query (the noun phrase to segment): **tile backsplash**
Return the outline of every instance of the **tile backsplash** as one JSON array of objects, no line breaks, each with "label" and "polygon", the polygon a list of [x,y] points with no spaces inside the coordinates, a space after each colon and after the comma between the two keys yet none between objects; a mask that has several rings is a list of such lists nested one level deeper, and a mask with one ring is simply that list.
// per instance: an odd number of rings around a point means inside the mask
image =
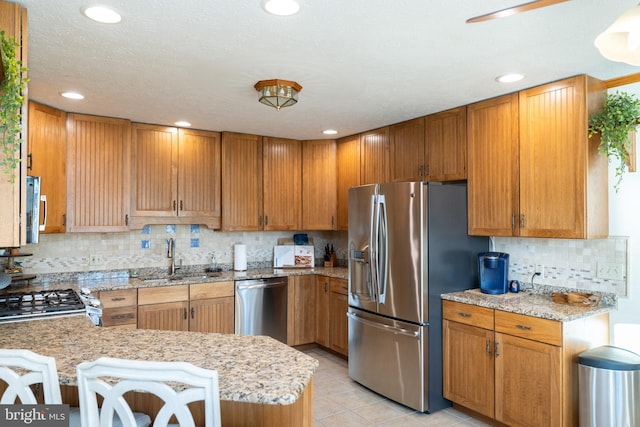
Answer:
[{"label": "tile backsplash", "polygon": [[[163,268],[168,266],[167,249],[167,241],[170,237],[175,239],[176,264],[188,265],[208,265],[225,269],[233,269],[233,245],[239,243],[246,244],[249,265],[265,267],[271,266],[273,262],[273,248],[277,243],[278,238],[292,238],[296,232],[291,231],[271,232],[220,232],[196,225],[151,225],[139,230],[121,233],[85,233],[41,234],[39,244],[23,246],[20,251],[33,254],[28,257],[22,257],[18,260],[27,273],[34,274],[80,272],[111,270],[125,270],[143,268]],[[323,261],[323,249],[326,244],[334,244],[339,260],[346,260],[347,232],[328,231],[307,233],[314,241],[316,264],[320,265]],[[91,263],[91,255],[98,255],[99,262]]]},{"label": "tile backsplash", "polygon": [[[544,265],[544,277],[535,277],[534,283],[582,290],[614,293],[619,296],[627,296],[629,279],[628,268],[629,238],[613,236],[607,239],[585,240],[562,239],[512,238],[494,237],[494,251],[510,253],[509,266],[509,279],[514,279],[526,284],[530,284],[537,265]],[[602,267],[613,266],[622,270],[623,280],[615,280],[598,277],[598,265]]]}]

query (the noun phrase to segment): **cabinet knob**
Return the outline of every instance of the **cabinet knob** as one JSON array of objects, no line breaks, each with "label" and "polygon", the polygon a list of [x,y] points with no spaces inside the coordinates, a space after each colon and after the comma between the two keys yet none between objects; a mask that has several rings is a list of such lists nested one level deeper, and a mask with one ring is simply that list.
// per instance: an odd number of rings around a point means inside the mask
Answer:
[{"label": "cabinet knob", "polygon": [[180,211],[183,211],[184,209],[184,204],[182,199],[180,202]]},{"label": "cabinet knob", "polygon": [[195,317],[195,308],[193,307],[191,307],[191,319],[194,319]]},{"label": "cabinet knob", "polygon": [[491,355],[491,341],[490,339],[486,339],[486,351],[487,355]]},{"label": "cabinet knob", "polygon": [[188,317],[187,308],[184,308],[184,319],[186,320]]}]

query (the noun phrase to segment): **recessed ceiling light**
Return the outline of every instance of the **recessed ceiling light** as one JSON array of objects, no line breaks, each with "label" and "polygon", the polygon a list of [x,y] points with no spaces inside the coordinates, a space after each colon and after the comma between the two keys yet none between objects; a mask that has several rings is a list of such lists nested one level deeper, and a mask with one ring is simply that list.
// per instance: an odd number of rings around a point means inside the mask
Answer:
[{"label": "recessed ceiling light", "polygon": [[326,135],[334,135],[338,133],[338,131],[336,130],[330,129],[326,129],[328,130],[323,130],[322,133]]},{"label": "recessed ceiling light", "polygon": [[76,100],[81,100],[85,98],[84,95],[81,94],[76,92],[64,92],[60,93],[60,95],[66,98]]},{"label": "recessed ceiling light", "polygon": [[191,125],[191,123],[186,121],[178,121],[174,123],[176,126],[183,127],[190,127]]},{"label": "recessed ceiling light", "polygon": [[296,14],[299,10],[300,6],[297,1],[293,0],[263,0],[262,7],[269,13],[280,16],[288,16]]},{"label": "recessed ceiling light", "polygon": [[500,76],[496,78],[496,82],[497,81],[501,83],[507,83],[516,82],[522,80],[524,77],[524,75],[517,73],[508,73],[510,74],[505,74]]},{"label": "recessed ceiling light", "polygon": [[102,6],[91,6],[93,7],[88,7],[83,10],[84,15],[93,20],[102,23],[106,23],[111,24],[120,22],[122,18],[121,15],[112,9]]}]

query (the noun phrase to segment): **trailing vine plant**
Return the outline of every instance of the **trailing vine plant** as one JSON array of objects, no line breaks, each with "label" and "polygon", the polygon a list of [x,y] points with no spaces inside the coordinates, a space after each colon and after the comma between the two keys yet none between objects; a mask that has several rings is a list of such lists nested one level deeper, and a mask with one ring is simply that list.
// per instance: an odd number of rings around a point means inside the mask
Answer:
[{"label": "trailing vine plant", "polygon": [[10,183],[15,182],[15,171],[20,162],[21,132],[22,107],[25,99],[24,95],[28,79],[23,76],[27,69],[22,66],[22,62],[17,59],[16,52],[19,45],[13,37],[7,37],[4,31],[0,31],[0,54],[4,71],[4,79],[0,84],[0,141],[2,158],[0,162],[0,168],[8,177]]},{"label": "trailing vine plant", "polygon": [[617,192],[626,168],[626,162],[631,144],[630,134],[636,130],[640,120],[640,101],[632,94],[618,91],[604,95],[604,106],[601,112],[591,115],[589,119],[589,138],[596,134],[600,134],[599,152],[606,154],[610,161],[615,157],[618,161],[615,172],[617,181],[614,187]]}]

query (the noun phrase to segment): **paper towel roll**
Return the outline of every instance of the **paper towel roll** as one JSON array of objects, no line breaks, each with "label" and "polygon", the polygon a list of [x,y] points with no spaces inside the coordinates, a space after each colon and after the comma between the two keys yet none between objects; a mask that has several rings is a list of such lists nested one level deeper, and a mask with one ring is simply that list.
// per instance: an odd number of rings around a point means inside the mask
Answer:
[{"label": "paper towel roll", "polygon": [[247,258],[246,245],[242,244],[235,244],[234,247],[234,271],[247,271]]}]

